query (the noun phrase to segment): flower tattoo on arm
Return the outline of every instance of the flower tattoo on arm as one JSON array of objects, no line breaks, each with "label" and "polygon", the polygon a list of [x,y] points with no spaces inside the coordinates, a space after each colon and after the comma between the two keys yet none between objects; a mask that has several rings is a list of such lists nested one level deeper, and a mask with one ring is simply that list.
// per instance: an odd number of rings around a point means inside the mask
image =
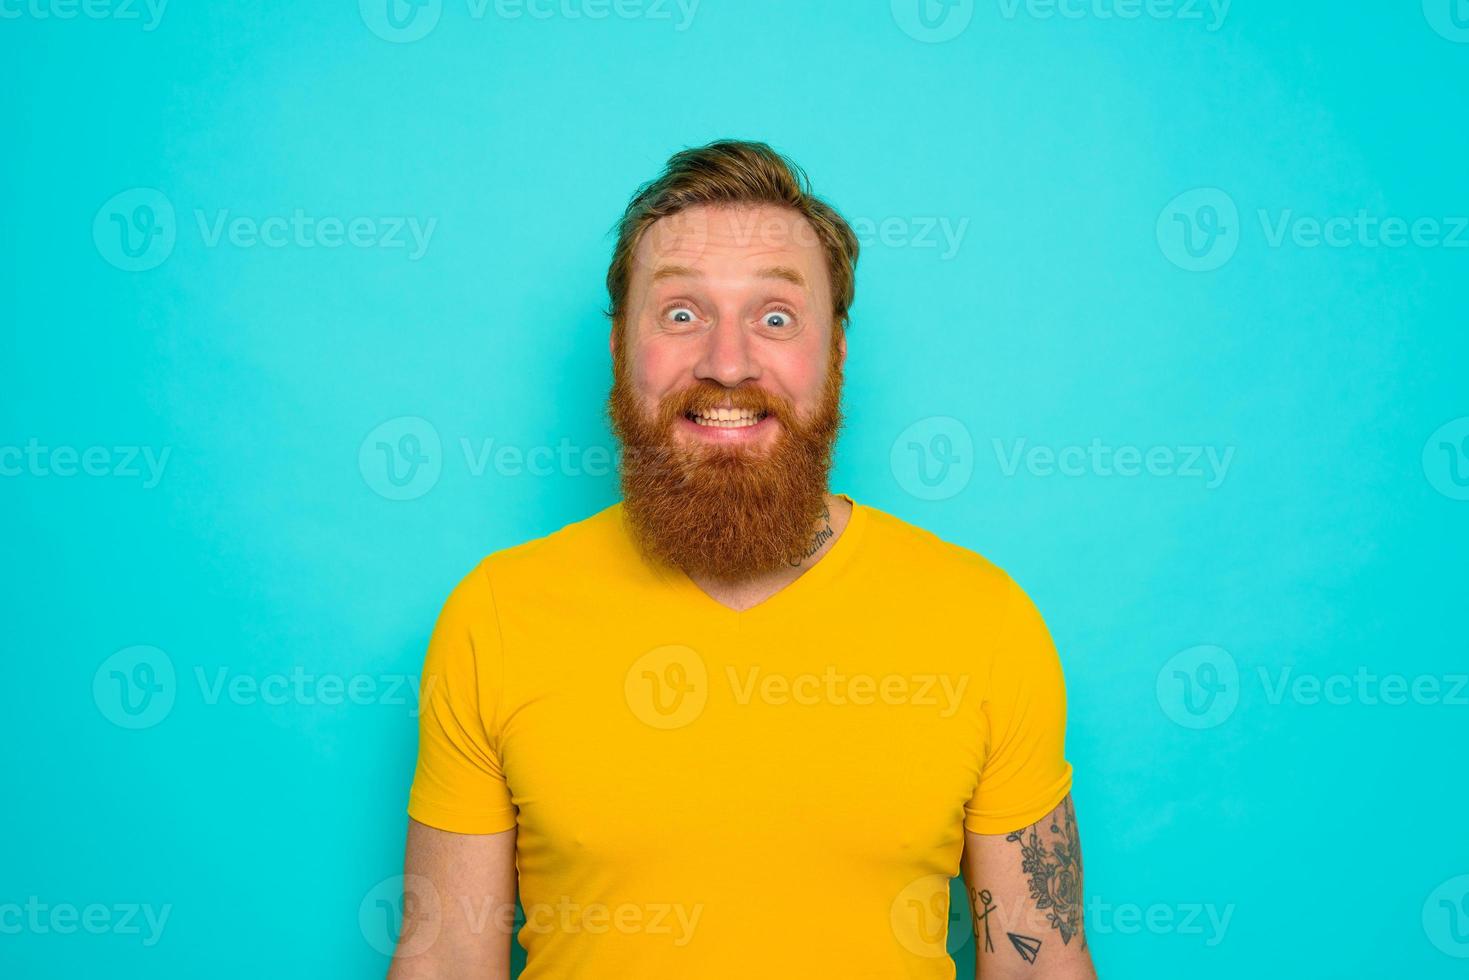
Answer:
[{"label": "flower tattoo on arm", "polygon": [[1028,878],[1030,894],[1038,909],[1045,911],[1048,923],[1059,932],[1065,945],[1074,937],[1080,938],[1080,949],[1086,946],[1083,922],[1082,865],[1079,837],[1072,802],[1068,795],[1049,817],[1049,832],[1044,838],[1039,830],[1046,820],[1007,835],[1006,840],[1020,845],[1023,872]]}]

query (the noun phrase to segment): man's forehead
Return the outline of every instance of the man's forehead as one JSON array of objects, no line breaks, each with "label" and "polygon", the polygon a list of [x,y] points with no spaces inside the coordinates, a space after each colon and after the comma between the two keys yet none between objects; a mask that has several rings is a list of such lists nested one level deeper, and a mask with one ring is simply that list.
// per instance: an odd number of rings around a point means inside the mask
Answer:
[{"label": "man's forehead", "polygon": [[820,261],[824,253],[816,231],[805,217],[790,209],[767,205],[756,206],[694,207],[660,219],[647,229],[638,245],[643,265],[650,268],[666,264],[692,266],[698,258],[747,259],[764,267],[797,266]]}]

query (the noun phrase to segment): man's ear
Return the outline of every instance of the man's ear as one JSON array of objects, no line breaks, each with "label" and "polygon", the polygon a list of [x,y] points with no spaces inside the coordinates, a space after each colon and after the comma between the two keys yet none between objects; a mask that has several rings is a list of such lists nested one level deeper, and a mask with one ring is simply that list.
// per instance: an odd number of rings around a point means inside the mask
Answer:
[{"label": "man's ear", "polygon": [[844,371],[847,354],[846,334],[842,324],[839,322],[836,326],[839,332],[839,336],[837,342],[839,350],[839,363]]}]

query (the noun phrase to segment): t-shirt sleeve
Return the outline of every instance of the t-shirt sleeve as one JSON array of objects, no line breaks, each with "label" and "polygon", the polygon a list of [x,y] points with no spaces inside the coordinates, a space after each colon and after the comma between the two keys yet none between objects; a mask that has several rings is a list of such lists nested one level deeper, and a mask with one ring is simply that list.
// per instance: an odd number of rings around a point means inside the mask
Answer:
[{"label": "t-shirt sleeve", "polygon": [[964,829],[979,834],[1003,834],[1026,827],[1048,814],[1071,791],[1072,771],[1064,752],[1066,705],[1063,677],[1055,645],[1037,609],[1021,588],[1006,576],[1007,595],[1001,602],[1001,624],[991,653],[990,676],[981,708],[989,727],[986,749],[976,790],[965,807]]},{"label": "t-shirt sleeve", "polygon": [[457,585],[445,603],[431,635],[420,684],[419,748],[415,775],[409,796],[408,815],[421,823],[450,832],[470,834],[494,834],[516,827],[516,814],[502,764],[497,725],[503,679],[503,653],[496,609],[487,567],[482,563]]}]

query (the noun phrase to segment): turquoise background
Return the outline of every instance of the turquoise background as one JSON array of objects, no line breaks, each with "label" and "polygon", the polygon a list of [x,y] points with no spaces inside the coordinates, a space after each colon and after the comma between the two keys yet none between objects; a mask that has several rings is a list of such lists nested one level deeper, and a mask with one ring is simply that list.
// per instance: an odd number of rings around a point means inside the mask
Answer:
[{"label": "turquoise background", "polygon": [[[1469,229],[1469,3],[1234,2],[1220,22],[1206,4],[1075,0],[1060,9],[992,0],[918,9],[915,2],[701,0],[690,16],[650,0],[597,20],[593,0],[524,9],[433,0],[395,29],[380,3],[169,3],[154,24],[145,7],[4,0],[0,22],[6,189],[0,375],[5,675],[0,694],[7,804],[0,819],[0,975],[7,977],[380,977],[400,859],[417,724],[403,680],[414,676],[446,592],[484,553],[548,532],[617,499],[601,408],[610,376],[601,308],[611,225],[632,191],[676,149],[728,135],[764,139],[792,155],[864,234],[836,488],[984,553],[1016,576],[1047,616],[1065,663],[1094,956],[1104,977],[1462,977],[1469,960],[1469,846],[1463,754],[1469,722],[1463,607],[1469,524]],[[296,212],[390,240],[390,217],[436,221],[426,248],[212,239],[216,221]],[[1309,223],[1359,215],[1421,223],[1417,242],[1392,246],[1357,228],[1312,248]],[[110,910],[95,931],[15,925],[25,903]],[[1129,477],[1077,454],[1094,443],[1166,460]],[[486,440],[524,452],[571,446],[583,463],[519,468]],[[170,910],[157,941],[120,921],[127,903]],[[973,970],[962,907],[954,910],[959,975]],[[1192,446],[1230,460],[1222,473],[1184,465]],[[1064,454],[1071,474],[1052,469],[1034,447]],[[143,450],[167,461],[150,481]],[[1418,696],[1380,687],[1393,674]]]}]

